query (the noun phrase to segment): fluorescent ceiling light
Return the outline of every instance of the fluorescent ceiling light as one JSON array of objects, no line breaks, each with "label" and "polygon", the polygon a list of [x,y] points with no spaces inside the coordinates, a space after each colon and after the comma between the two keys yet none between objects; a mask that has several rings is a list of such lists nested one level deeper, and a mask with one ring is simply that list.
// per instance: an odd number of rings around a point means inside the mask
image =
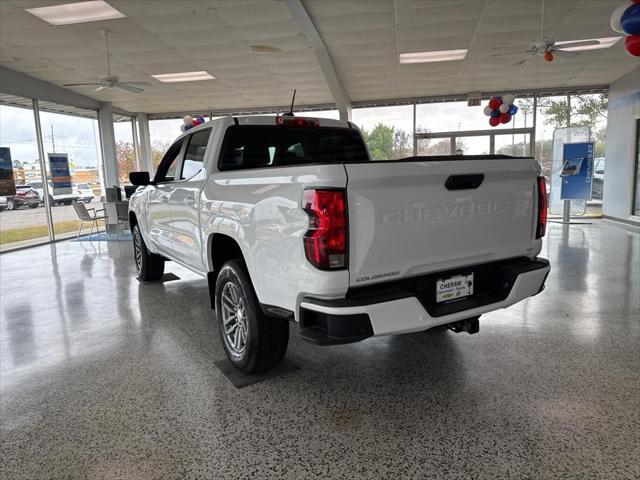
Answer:
[{"label": "fluorescent ceiling light", "polygon": [[400,63],[420,63],[437,62],[450,61],[463,60],[467,53],[468,49],[461,49],[457,50],[430,51],[424,52],[400,53],[399,58]]},{"label": "fluorescent ceiling light", "polygon": [[174,82],[188,82],[193,81],[212,80],[216,78],[205,71],[195,71],[193,72],[186,72],[176,73],[160,74],[150,75],[154,78],[161,82],[169,83]]},{"label": "fluorescent ceiling light", "polygon": [[[555,46],[561,47],[563,51],[582,51],[589,50],[602,49],[609,48],[622,38],[621,36],[616,36],[614,37],[607,37],[603,38],[587,39],[564,41],[555,42]],[[599,42],[598,44],[563,48],[562,47],[563,44],[570,44],[582,41],[595,41]]]},{"label": "fluorescent ceiling light", "polygon": [[53,25],[64,25],[117,19],[127,17],[103,0],[95,0],[89,1],[26,9],[30,13]]}]

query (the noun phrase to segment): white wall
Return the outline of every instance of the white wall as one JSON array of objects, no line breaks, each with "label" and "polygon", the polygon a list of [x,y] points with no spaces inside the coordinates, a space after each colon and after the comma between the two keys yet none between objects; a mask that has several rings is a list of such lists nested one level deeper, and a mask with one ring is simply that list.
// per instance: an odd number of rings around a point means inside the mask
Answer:
[{"label": "white wall", "polygon": [[636,161],[635,156],[636,124],[640,114],[640,66],[609,85],[609,96],[605,154],[606,158],[603,199],[603,214],[614,218],[629,220],[632,209],[635,168]]}]

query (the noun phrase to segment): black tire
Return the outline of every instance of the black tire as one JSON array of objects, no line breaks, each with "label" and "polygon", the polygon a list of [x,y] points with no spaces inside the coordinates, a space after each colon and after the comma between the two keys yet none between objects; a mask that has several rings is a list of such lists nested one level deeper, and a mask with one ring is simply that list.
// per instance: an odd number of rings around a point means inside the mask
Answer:
[{"label": "black tire", "polygon": [[[243,260],[231,260],[224,264],[218,275],[215,290],[216,315],[218,320],[220,338],[227,356],[233,365],[244,373],[255,373],[268,370],[276,366],[283,358],[287,349],[289,337],[289,320],[265,316],[262,311],[245,266]],[[229,334],[225,333],[224,317],[228,315],[233,317],[234,309],[236,318],[235,327]],[[239,331],[243,331],[237,348],[233,343],[237,337]],[[237,301],[230,303],[228,299],[232,298],[233,288],[237,294]],[[227,322],[227,329],[233,329],[233,319]],[[230,336],[234,331],[236,336]]]},{"label": "black tire", "polygon": [[154,281],[158,280],[163,276],[164,272],[165,259],[162,256],[149,252],[145,244],[138,225],[133,226],[134,259],[136,264],[137,276],[141,281]]},{"label": "black tire", "polygon": [[15,202],[11,199],[10,199],[7,201],[6,210],[14,210],[16,207]]},{"label": "black tire", "polygon": [[37,208],[38,206],[38,204],[31,204],[30,203],[29,208]]}]

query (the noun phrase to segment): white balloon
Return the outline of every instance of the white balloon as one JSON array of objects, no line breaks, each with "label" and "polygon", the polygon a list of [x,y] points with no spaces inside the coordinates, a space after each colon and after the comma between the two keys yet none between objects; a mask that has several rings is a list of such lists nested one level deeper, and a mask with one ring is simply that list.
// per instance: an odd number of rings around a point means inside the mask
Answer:
[{"label": "white balloon", "polygon": [[505,113],[509,111],[510,105],[503,103],[503,104],[499,106],[499,110],[501,113]]},{"label": "white balloon", "polygon": [[486,106],[483,111],[484,114],[489,117],[490,116],[491,116],[492,109],[488,106]]},{"label": "white balloon", "polygon": [[512,105],[515,100],[515,96],[511,94],[505,94],[507,95],[503,95],[502,100],[503,98],[503,104],[510,105],[508,106]]},{"label": "white balloon", "polygon": [[626,2],[615,9],[610,18],[610,23],[611,29],[619,33],[624,33],[621,28],[620,21],[621,17],[624,12],[633,2]]},{"label": "white balloon", "polygon": [[189,115],[185,115],[183,119],[184,124],[187,125],[192,126],[193,122],[193,118]]}]

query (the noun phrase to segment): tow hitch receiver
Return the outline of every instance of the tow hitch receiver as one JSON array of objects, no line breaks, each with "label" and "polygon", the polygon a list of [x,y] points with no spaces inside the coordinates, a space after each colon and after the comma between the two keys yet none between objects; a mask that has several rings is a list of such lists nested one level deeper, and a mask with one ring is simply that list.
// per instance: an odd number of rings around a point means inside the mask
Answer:
[{"label": "tow hitch receiver", "polygon": [[462,320],[448,324],[447,327],[454,332],[458,333],[463,331],[472,334],[478,333],[479,329],[479,316],[477,317],[473,317],[468,319]]}]

